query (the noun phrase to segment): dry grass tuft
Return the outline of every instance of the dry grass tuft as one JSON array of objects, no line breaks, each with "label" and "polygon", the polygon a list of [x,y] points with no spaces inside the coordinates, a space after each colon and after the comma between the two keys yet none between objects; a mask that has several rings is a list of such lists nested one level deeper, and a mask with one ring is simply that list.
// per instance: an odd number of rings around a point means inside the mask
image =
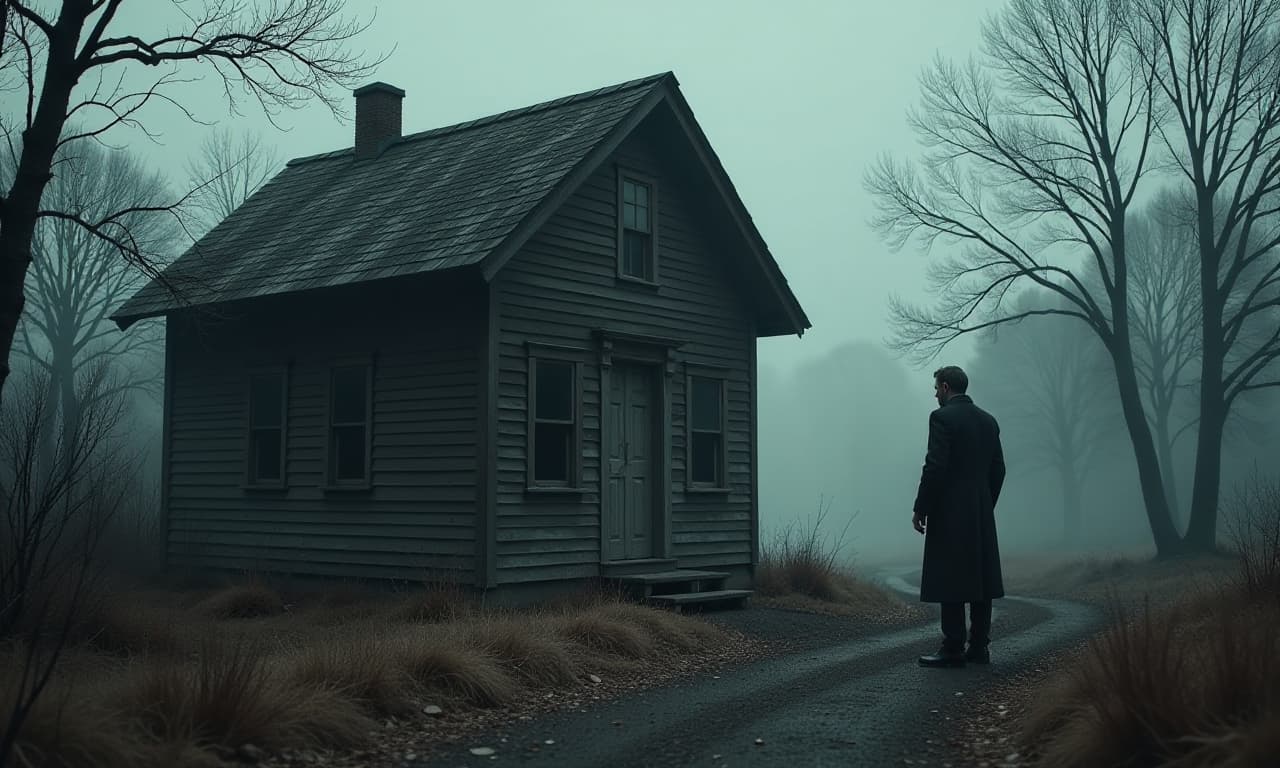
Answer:
[{"label": "dry grass tuft", "polygon": [[192,630],[190,617],[179,617],[179,609],[160,600],[136,599],[110,599],[101,602],[88,611],[78,623],[71,638],[73,642],[83,642],[105,653],[123,656],[146,655],[171,655],[180,653],[184,646],[183,629]]},{"label": "dry grass tuft", "polygon": [[558,633],[561,637],[577,643],[594,652],[610,654],[633,659],[647,657],[654,649],[654,643],[646,633],[636,626],[611,620],[600,608],[566,616],[560,622]]},{"label": "dry grass tuft", "polygon": [[160,741],[181,743],[193,740],[233,750],[246,743],[270,750],[294,746],[322,745],[336,747],[354,747],[363,743],[373,722],[360,711],[358,703],[329,688],[306,688],[269,671],[266,657],[247,652],[241,644],[226,648],[210,643],[203,648],[196,664],[162,663],[138,667],[119,698],[129,712],[138,712],[141,725]]},{"label": "dry grass tuft", "polygon": [[637,627],[659,644],[664,644],[684,650],[694,650],[725,639],[725,632],[714,625],[666,611],[657,611],[628,602],[615,602],[598,607],[596,611],[604,621]]},{"label": "dry grass tuft", "polygon": [[284,612],[284,604],[279,594],[264,585],[256,584],[247,584],[228,587],[218,591],[201,602],[199,606],[203,613],[217,619],[247,619],[278,615]]},{"label": "dry grass tuft", "polygon": [[[49,690],[39,699],[18,733],[12,756],[14,765],[24,768],[35,768],[39,766],[60,766],[64,768],[133,768],[147,760],[147,749],[134,734],[120,728],[116,720],[116,713],[99,701],[77,695],[68,687],[60,686]],[[13,707],[12,695],[14,680],[0,681],[0,712],[9,713]]]},{"label": "dry grass tuft", "polygon": [[1042,766],[1149,764],[1155,761],[1174,766],[1232,765],[1228,754],[1236,745],[1269,743],[1265,725],[1280,716],[1280,606],[1223,595],[1214,608],[1192,614],[1181,607],[1164,612],[1147,611],[1135,621],[1117,620],[1093,642],[1074,674],[1058,683],[1060,695],[1038,697],[1025,734],[1028,743],[1042,745]]},{"label": "dry grass tuft", "polygon": [[446,584],[434,584],[423,590],[409,594],[392,612],[392,618],[397,621],[416,623],[436,623],[461,620],[475,613],[472,598],[459,587]]},{"label": "dry grass tuft", "polygon": [[498,706],[513,701],[520,689],[518,682],[502,668],[497,660],[481,652],[463,647],[451,641],[437,639],[419,631],[404,634],[389,645],[408,675],[423,691],[454,698],[479,707]]},{"label": "dry grass tuft", "polygon": [[333,639],[312,644],[299,651],[294,658],[288,676],[291,681],[305,688],[333,690],[355,701],[360,705],[379,715],[402,716],[414,710],[414,703],[409,695],[409,679],[393,654],[387,653],[383,644],[367,638]]},{"label": "dry grass tuft", "polygon": [[575,683],[577,676],[572,658],[555,639],[533,622],[516,619],[499,619],[476,623],[464,634],[463,646],[473,648],[495,659],[503,668],[528,685],[539,687],[562,687]]}]

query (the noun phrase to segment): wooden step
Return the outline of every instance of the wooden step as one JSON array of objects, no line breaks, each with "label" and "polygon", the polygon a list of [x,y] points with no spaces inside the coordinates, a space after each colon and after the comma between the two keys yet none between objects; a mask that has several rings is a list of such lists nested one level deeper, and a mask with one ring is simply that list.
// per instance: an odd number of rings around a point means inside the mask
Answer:
[{"label": "wooden step", "polygon": [[675,608],[678,611],[689,605],[729,602],[735,603],[735,607],[740,607],[752,594],[752,590],[732,589],[702,592],[682,593],[673,594],[653,595],[647,598],[650,602]]},{"label": "wooden step", "polygon": [[688,581],[699,581],[728,578],[730,574],[726,572],[692,570],[694,569],[676,569],[645,573],[639,573],[615,576],[615,580],[628,584],[652,584]]}]

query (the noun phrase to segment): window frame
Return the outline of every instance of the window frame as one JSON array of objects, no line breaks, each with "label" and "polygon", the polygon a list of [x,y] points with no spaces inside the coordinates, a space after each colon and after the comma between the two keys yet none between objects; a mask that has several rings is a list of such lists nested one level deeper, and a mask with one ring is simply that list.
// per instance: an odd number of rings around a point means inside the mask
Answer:
[{"label": "window frame", "polygon": [[[576,348],[530,342],[526,344],[527,371],[526,392],[526,493],[563,493],[578,494],[588,492],[582,487],[584,438],[583,431],[584,412],[583,395],[583,356],[587,352]],[[559,421],[537,419],[537,369],[539,361],[572,365],[571,381],[573,389],[571,400],[573,415],[570,437],[569,477],[565,480],[540,480],[536,478],[536,440],[537,424],[541,421],[548,423],[567,423]]]},{"label": "window frame", "polygon": [[[373,355],[334,359],[326,367],[327,373],[325,387],[325,408],[323,490],[327,492],[350,491],[367,491],[372,489],[372,451],[374,424],[374,404],[375,360]],[[336,370],[355,367],[365,367],[365,421],[364,476],[360,479],[339,479],[336,475],[333,435],[335,426],[350,426],[334,424],[334,378]]]},{"label": "window frame", "polygon": [[[246,490],[284,490],[288,488],[287,481],[289,383],[289,365],[282,365],[249,367],[245,371],[244,385],[245,397],[245,452],[242,488]],[[261,479],[255,476],[253,464],[253,438],[255,430],[272,428],[255,428],[253,421],[253,383],[255,378],[262,376],[278,376],[280,380],[280,400],[281,412],[280,425],[273,429],[278,429],[280,433],[279,464],[279,477],[274,479]]]},{"label": "window frame", "polygon": [[[686,366],[685,385],[685,492],[702,493],[726,493],[730,491],[728,484],[728,405],[729,373],[726,369]],[[694,481],[693,462],[693,446],[695,433],[709,433],[713,431],[694,429],[694,382],[698,379],[714,382],[719,387],[720,417],[719,430],[713,433],[720,435],[719,452],[716,468],[716,477],[712,482]]]},{"label": "window frame", "polygon": [[[657,181],[654,177],[629,167],[617,165],[616,197],[616,275],[619,280],[652,288],[659,286],[659,214],[659,190]],[[625,188],[628,181],[646,186],[649,191],[649,256],[652,273],[652,280],[625,273],[625,240],[627,228],[624,227],[624,210]]]}]

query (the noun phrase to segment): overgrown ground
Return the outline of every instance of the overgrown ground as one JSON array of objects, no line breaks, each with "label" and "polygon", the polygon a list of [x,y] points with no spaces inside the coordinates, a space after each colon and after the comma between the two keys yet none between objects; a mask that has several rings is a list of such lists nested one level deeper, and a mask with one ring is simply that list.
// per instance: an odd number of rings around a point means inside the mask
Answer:
[{"label": "overgrown ground", "polygon": [[[584,703],[613,691],[747,658],[766,650],[744,636],[695,618],[632,604],[598,593],[534,610],[508,611],[481,608],[449,590],[430,590],[406,596],[377,598],[368,594],[315,596],[291,604],[266,586],[248,584],[205,593],[134,591],[103,599],[75,622],[71,649],[59,665],[52,684],[21,733],[17,749],[18,765],[113,766],[212,766],[237,761],[292,760],[311,763],[329,751],[375,765],[450,737],[460,723],[475,724],[499,712],[510,715]],[[0,684],[0,691],[10,689],[22,661],[21,649],[10,644],[0,662],[9,679]]]},{"label": "overgrown ground", "polygon": [[[91,602],[71,626],[70,647],[55,670],[52,683],[21,730],[16,749],[18,766],[169,766],[202,768],[240,763],[392,766],[462,738],[482,749],[488,727],[549,710],[587,708],[600,699],[785,651],[785,643],[764,642],[725,625],[631,603],[597,589],[532,609],[504,610],[480,605],[462,591],[442,586],[393,595],[350,588],[294,595],[280,593],[262,582],[249,581],[218,589],[184,592],[156,589],[114,590]],[[877,623],[911,620],[916,609],[877,586],[855,577],[812,547],[769,548],[761,564],[756,604],[840,615]],[[16,640],[0,646],[0,711],[7,712],[25,651]]]},{"label": "overgrown ground", "polygon": [[971,761],[991,765],[1033,765],[1049,768],[1120,765],[1183,768],[1275,766],[1280,752],[1280,482],[1256,478],[1224,508],[1230,548],[1225,554],[1157,560],[1139,556],[1052,563],[1014,569],[1011,592],[1092,602],[1107,609],[1107,627],[1086,642],[1045,659],[993,690],[980,713],[966,724]]}]

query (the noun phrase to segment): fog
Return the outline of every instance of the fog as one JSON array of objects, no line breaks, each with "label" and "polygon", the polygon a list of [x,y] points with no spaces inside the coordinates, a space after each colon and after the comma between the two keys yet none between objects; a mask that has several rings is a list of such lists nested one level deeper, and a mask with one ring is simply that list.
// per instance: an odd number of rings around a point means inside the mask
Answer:
[{"label": "fog", "polygon": [[[760,497],[764,538],[830,504],[825,529],[834,537],[848,526],[846,555],[868,562],[919,555],[920,539],[909,523],[925,445],[934,366],[956,363],[970,370],[972,396],[1001,421],[1007,440],[1009,480],[997,513],[1006,553],[1065,547],[1062,475],[1034,452],[1044,417],[1019,396],[1036,389],[1034,363],[990,351],[1004,342],[963,338],[930,364],[913,364],[887,348],[889,296],[926,301],[925,256],[910,249],[894,254],[870,225],[874,205],[863,184],[868,167],[882,152],[909,157],[918,151],[906,115],[919,98],[918,75],[935,55],[963,58],[978,47],[981,16],[1001,3],[875,2],[690,2],[657,0],[644,8],[585,0],[527,3],[505,2],[378,2],[371,28],[358,43],[371,52],[392,51],[376,77],[405,89],[404,130],[420,131],[667,70],[674,71],[689,103],[814,326],[803,338],[785,337],[760,341]],[[180,87],[197,122],[162,102],[149,106],[145,121],[151,137],[124,130],[110,140],[140,154],[150,166],[182,182],[184,166],[210,132],[227,126],[260,136],[287,158],[350,146],[353,128],[318,104],[268,119],[252,105],[230,118],[213,78]],[[1080,483],[1081,534],[1068,544],[1078,550],[1146,548],[1151,541],[1127,436],[1121,428],[1096,437],[1083,450],[1088,468]],[[1223,491],[1256,461],[1272,466],[1279,447],[1280,406],[1262,397],[1228,435]],[[118,27],[144,32],[165,27],[173,9],[126,3]],[[1189,432],[1174,451],[1182,500],[1188,497],[1194,442]],[[1105,371],[1082,374],[1103,377],[1093,398],[1104,405],[1113,388]],[[143,417],[153,430],[159,426],[159,402],[152,402]],[[17,108],[10,93],[4,108]]]}]

